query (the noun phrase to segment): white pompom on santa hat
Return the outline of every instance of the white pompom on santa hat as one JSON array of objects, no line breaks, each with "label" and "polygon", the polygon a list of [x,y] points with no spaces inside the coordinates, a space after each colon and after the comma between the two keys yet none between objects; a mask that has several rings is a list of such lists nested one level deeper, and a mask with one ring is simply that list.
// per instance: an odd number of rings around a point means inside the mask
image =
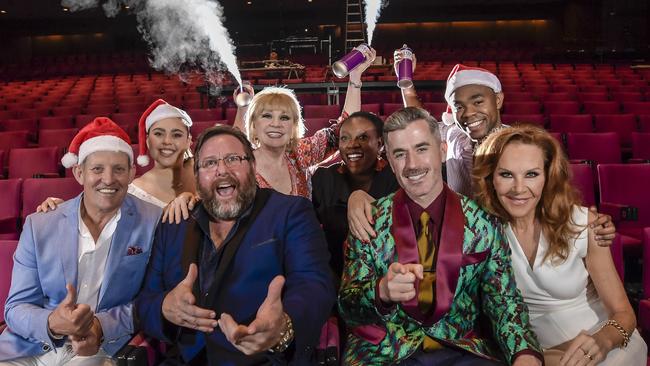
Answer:
[{"label": "white pompom on santa hat", "polygon": [[500,82],[496,75],[485,69],[476,67],[470,67],[460,64],[456,64],[450,73],[447,81],[445,93],[445,99],[450,106],[455,105],[451,97],[455,90],[463,86],[470,85],[482,85],[491,88],[496,93],[502,92],[502,87]]},{"label": "white pompom on santa hat", "polygon": [[158,99],[152,103],[142,115],[139,120],[138,126],[139,146],[139,154],[137,158],[137,164],[143,167],[149,165],[150,161],[148,154],[148,148],[146,142],[146,137],[149,130],[154,123],[167,118],[180,118],[185,126],[189,129],[192,125],[192,120],[187,112],[179,108],[173,106],[162,99]]},{"label": "white pompom on santa hat", "polygon": [[70,144],[67,152],[61,159],[62,165],[66,168],[70,168],[75,165],[83,163],[86,157],[91,154],[98,151],[125,152],[128,156],[131,164],[133,161],[133,152],[128,134],[114,122],[108,118],[104,117],[97,117],[92,122],[81,129],[73,139]]},{"label": "white pompom on santa hat", "polygon": [[446,111],[442,113],[441,118],[442,121],[445,125],[450,126],[455,124],[455,120],[451,106],[448,105]]}]

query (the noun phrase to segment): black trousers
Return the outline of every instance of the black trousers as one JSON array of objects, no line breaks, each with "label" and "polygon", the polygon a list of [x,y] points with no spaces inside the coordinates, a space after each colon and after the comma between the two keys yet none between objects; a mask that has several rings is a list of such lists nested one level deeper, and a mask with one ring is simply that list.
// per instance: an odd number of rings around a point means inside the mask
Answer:
[{"label": "black trousers", "polygon": [[497,366],[502,365],[502,363],[485,359],[467,352],[449,348],[443,348],[432,352],[427,352],[419,351],[400,363],[399,366]]}]

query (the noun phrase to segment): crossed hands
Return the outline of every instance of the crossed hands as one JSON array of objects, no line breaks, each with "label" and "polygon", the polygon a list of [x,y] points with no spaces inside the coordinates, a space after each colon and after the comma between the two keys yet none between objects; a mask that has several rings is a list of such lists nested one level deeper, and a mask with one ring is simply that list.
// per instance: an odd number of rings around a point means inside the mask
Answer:
[{"label": "crossed hands", "polygon": [[415,284],[416,278],[422,280],[423,278],[423,266],[420,264],[403,264],[395,262],[389,266],[387,274],[379,281],[379,296],[382,302],[389,304],[408,301],[414,298],[416,294]]},{"label": "crossed hands", "polygon": [[48,326],[51,333],[55,336],[68,336],[75,353],[80,356],[91,356],[96,354],[99,350],[103,333],[101,324],[93,312],[87,304],[77,304],[77,298],[76,289],[70,284],[66,285],[67,292],[66,297],[54,310],[48,317]]},{"label": "crossed hands", "polygon": [[219,326],[229,342],[244,354],[249,355],[266,351],[280,341],[284,325],[284,313],[281,296],[285,280],[283,276],[276,276],[269,285],[267,296],[257,311],[256,317],[248,326],[239,324],[228,313],[223,313],[217,322],[215,311],[201,308],[195,305],[196,300],[192,292],[193,284],[197,277],[197,265],[192,262],[186,277],[171,291],[167,294],[163,301],[162,308],[163,315],[166,319],[174,324],[204,332],[209,333]]}]

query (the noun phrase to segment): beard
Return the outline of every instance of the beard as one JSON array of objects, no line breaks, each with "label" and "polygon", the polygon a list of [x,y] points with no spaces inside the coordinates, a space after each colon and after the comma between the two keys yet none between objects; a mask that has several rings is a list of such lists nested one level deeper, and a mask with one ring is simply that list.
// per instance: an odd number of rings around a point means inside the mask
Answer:
[{"label": "beard", "polygon": [[[255,174],[251,171],[246,176],[246,180],[240,184],[234,177],[229,174],[214,181],[208,190],[202,186],[197,184],[199,188],[199,194],[202,199],[202,203],[207,212],[216,220],[229,221],[233,220],[241,216],[244,211],[251,205],[255,197],[257,187],[255,179]],[[216,196],[218,186],[224,183],[232,184],[238,192],[236,196],[228,201],[219,201]]]}]

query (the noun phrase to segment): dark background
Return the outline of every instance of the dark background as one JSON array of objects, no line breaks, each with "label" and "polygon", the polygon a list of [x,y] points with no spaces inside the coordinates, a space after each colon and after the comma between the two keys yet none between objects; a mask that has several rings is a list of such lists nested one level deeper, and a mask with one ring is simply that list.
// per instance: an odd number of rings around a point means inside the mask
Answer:
[{"label": "dark background", "polygon": [[[375,33],[373,46],[386,52],[406,42],[421,42],[441,48],[461,48],[481,46],[506,47],[534,47],[548,55],[566,53],[582,54],[586,56],[644,58],[648,53],[648,35],[650,31],[650,12],[647,0],[602,0],[598,1],[576,0],[559,1],[547,0],[456,0],[452,1],[430,0],[391,0],[383,10]],[[146,52],[147,48],[136,28],[137,22],[132,9],[124,10],[114,18],[107,18],[100,8],[73,13],[64,11],[58,0],[0,0],[0,30],[0,51],[5,62],[27,60],[38,57],[80,53]],[[325,39],[332,36],[334,56],[340,55],[343,47],[342,31],[345,23],[345,0],[250,0],[221,0],[226,18],[225,24],[237,48],[238,57],[245,59],[267,54],[273,47],[283,56],[286,50],[276,41],[292,36],[310,36]]]}]

